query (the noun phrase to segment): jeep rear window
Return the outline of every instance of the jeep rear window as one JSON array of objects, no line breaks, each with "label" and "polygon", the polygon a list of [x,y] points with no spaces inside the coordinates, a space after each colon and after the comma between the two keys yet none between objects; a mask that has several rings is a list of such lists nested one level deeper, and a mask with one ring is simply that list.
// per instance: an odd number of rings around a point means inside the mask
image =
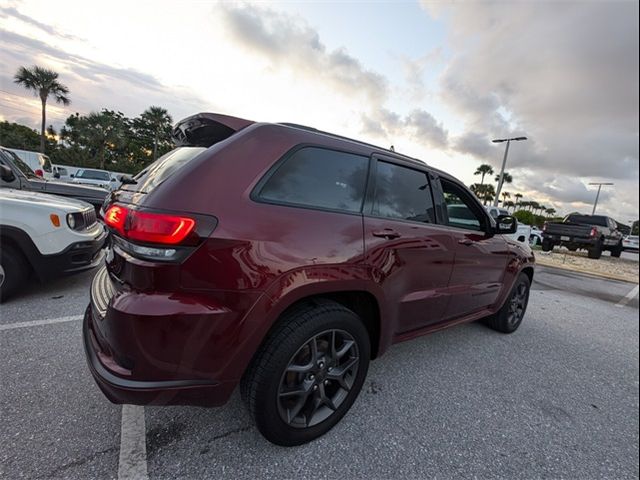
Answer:
[{"label": "jeep rear window", "polygon": [[368,170],[369,159],[363,156],[316,147],[306,147],[299,150],[282,162],[268,179],[260,191],[259,198],[269,202],[351,212],[361,212]]},{"label": "jeep rear window", "polygon": [[136,191],[144,193],[149,193],[170,176],[188,163],[198,155],[208,149],[204,147],[179,147],[169,152],[158,159],[136,175],[133,179],[136,183],[123,185],[123,189]]}]

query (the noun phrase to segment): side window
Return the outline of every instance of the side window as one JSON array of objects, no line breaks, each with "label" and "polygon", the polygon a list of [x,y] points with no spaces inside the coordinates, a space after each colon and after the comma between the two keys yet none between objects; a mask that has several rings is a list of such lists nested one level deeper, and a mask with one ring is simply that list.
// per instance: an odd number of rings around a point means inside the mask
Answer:
[{"label": "side window", "polygon": [[484,227],[485,219],[478,210],[480,209],[467,192],[456,184],[443,179],[441,180],[448,217],[448,225],[459,228],[477,231],[483,231]]},{"label": "side window", "polygon": [[355,212],[361,211],[366,183],[369,159],[363,156],[314,147],[306,147],[297,151],[282,163],[266,182],[259,193],[259,198],[272,202]]},{"label": "side window", "polygon": [[391,218],[401,219],[427,223],[435,223],[435,213],[431,189],[427,174],[421,171],[385,162],[379,160],[377,168],[375,194],[373,202],[373,215]]}]

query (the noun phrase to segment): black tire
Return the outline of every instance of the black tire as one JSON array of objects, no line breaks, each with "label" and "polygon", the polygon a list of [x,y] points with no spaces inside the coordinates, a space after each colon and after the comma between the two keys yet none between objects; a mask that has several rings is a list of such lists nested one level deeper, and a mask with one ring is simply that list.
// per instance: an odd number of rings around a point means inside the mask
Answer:
[{"label": "black tire", "polygon": [[20,251],[11,245],[4,244],[0,250],[0,302],[4,301],[16,292],[28,279],[30,272],[30,266]]},{"label": "black tire", "polygon": [[588,249],[588,258],[593,259],[600,259],[602,255],[603,249],[602,243],[598,241],[595,245]]},{"label": "black tire", "polygon": [[577,247],[575,246],[567,246],[568,250],[572,252],[576,252],[577,251]]},{"label": "black tire", "polygon": [[547,252],[552,251],[554,246],[552,242],[551,241],[547,239],[543,239],[542,244],[542,251]]},{"label": "black tire", "polygon": [[516,331],[522,322],[524,316],[528,305],[531,284],[529,278],[525,273],[521,273],[517,279],[510,293],[501,309],[495,314],[485,319],[485,323],[491,328],[502,333],[512,333]]},{"label": "black tire", "polygon": [[[312,303],[302,304],[287,312],[256,354],[241,382],[241,395],[259,430],[266,439],[275,444],[285,446],[299,445],[310,441],[328,432],[347,412],[359,394],[367,373],[370,356],[370,342],[368,332],[358,315],[338,303],[327,300],[319,300]],[[336,355],[353,343],[343,354],[346,360]],[[334,346],[341,340],[340,348],[330,348],[329,339]],[[304,365],[300,365],[298,359],[307,354]],[[311,345],[315,345],[316,354],[311,357]],[[327,401],[315,407],[317,400]],[[332,360],[331,352],[335,353],[336,361]],[[346,367],[355,361],[355,367]],[[345,373],[335,373],[344,369]]]},{"label": "black tire", "polygon": [[618,245],[611,250],[611,256],[619,259],[624,249],[622,242],[621,241]]}]

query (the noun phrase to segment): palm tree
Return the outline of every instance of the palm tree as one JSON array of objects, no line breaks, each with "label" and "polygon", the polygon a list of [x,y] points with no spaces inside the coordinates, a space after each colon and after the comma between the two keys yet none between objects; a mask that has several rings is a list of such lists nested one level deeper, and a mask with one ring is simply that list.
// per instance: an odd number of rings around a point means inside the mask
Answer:
[{"label": "palm tree", "polygon": [[503,202],[502,200],[503,205],[503,207],[507,199],[511,197],[511,196],[510,192],[507,192],[505,191],[501,193],[502,198],[503,196]]},{"label": "palm tree", "polygon": [[555,215],[556,214],[556,210],[553,208],[547,208],[546,210],[545,208],[545,212],[549,218]]},{"label": "palm tree", "polygon": [[23,66],[18,69],[14,77],[14,82],[22,86],[28,90],[32,90],[36,96],[39,96],[42,105],[41,116],[41,127],[40,152],[44,154],[45,148],[46,104],[49,97],[52,95],[56,102],[66,106],[70,104],[69,93],[69,89],[58,81],[59,73],[38,66],[34,66],[30,69]]},{"label": "palm tree", "polygon": [[514,196],[516,200],[515,201],[514,212],[516,207],[517,208],[518,205],[521,198],[522,200],[523,196],[523,195],[519,193],[516,193]]},{"label": "palm tree", "polygon": [[507,208],[508,209],[514,208],[514,212],[515,210],[515,203],[512,201],[508,201],[503,203],[503,207]]},{"label": "palm tree", "polygon": [[153,160],[154,162],[157,158],[159,138],[164,129],[171,125],[172,119],[167,110],[161,107],[151,106],[141,114],[142,119],[147,122],[152,129],[154,135],[153,152]]},{"label": "palm tree", "polygon": [[[509,184],[513,182],[513,179],[512,175],[507,172],[504,172],[503,179],[503,184]],[[496,175],[495,178],[496,183],[499,184],[500,180],[500,175]]]},{"label": "palm tree", "polygon": [[491,175],[495,172],[494,171],[491,165],[485,164],[481,164],[477,169],[474,174],[475,175],[481,175],[481,181],[480,185],[484,185],[484,180],[486,175]]}]

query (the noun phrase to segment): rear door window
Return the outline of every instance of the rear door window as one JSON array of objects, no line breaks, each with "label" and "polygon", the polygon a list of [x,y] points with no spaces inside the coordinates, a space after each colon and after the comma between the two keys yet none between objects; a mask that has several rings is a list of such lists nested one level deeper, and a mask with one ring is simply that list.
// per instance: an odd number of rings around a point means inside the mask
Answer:
[{"label": "rear door window", "polygon": [[364,156],[317,147],[306,147],[298,150],[280,164],[275,171],[265,182],[258,195],[259,199],[267,202],[311,207],[350,212],[361,212],[368,170],[369,159]]},{"label": "rear door window", "polygon": [[374,196],[372,214],[376,216],[427,223],[435,223],[435,212],[429,179],[426,172],[382,161],[377,162],[375,193]]}]

